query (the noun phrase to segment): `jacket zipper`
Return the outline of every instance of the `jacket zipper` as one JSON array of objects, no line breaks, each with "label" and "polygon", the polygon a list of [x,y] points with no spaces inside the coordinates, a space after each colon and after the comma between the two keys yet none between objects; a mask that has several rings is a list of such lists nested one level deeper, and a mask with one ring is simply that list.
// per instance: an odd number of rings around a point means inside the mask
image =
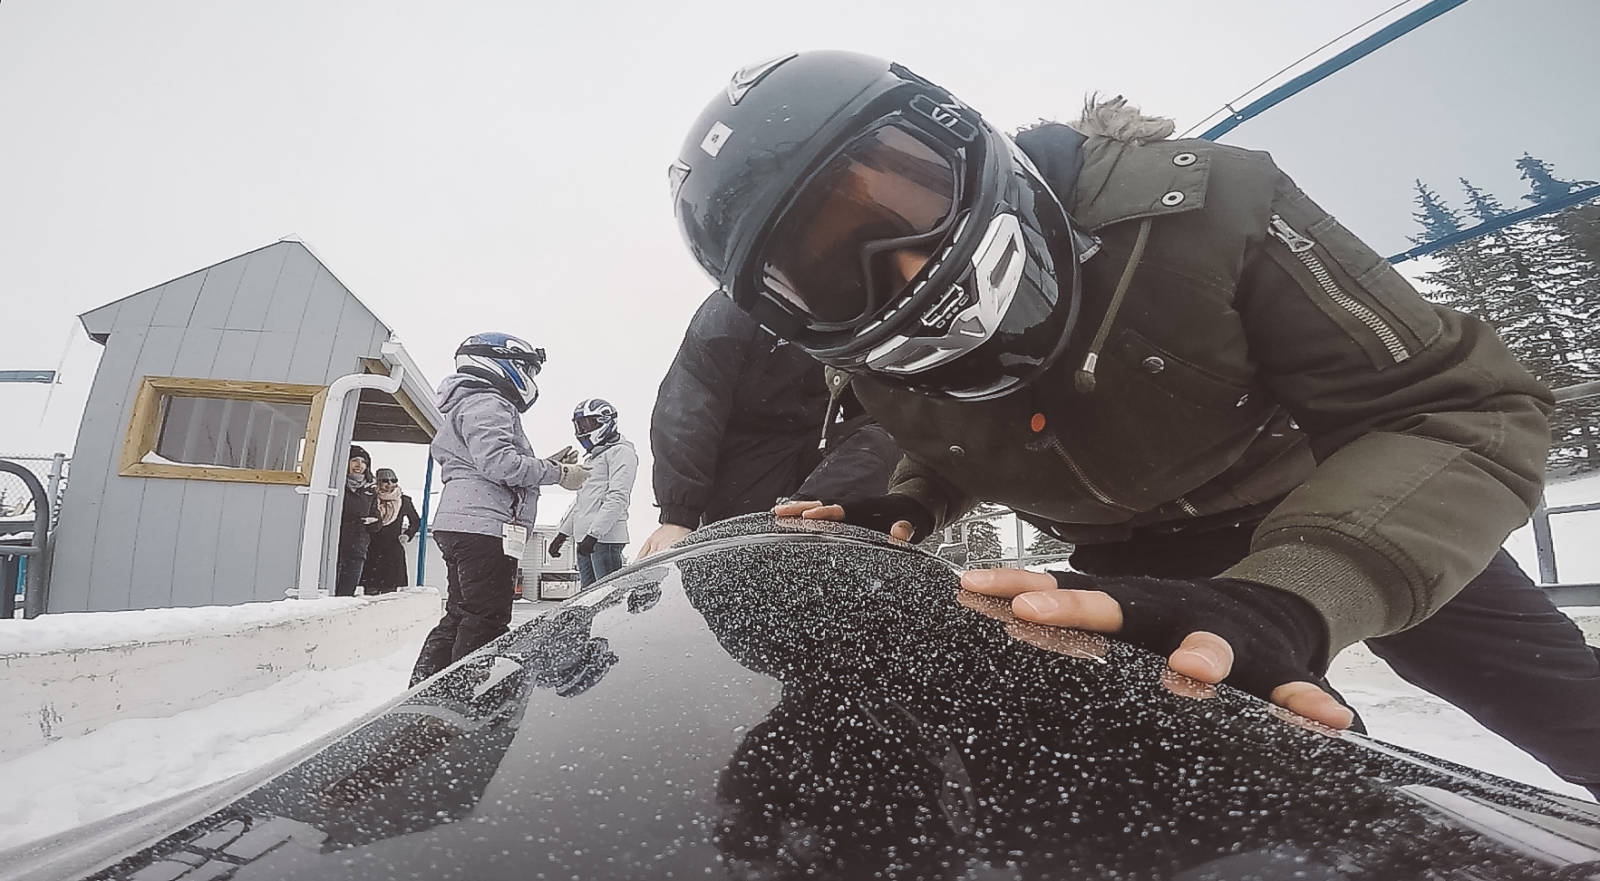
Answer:
[{"label": "jacket zipper", "polygon": [[1049,433],[1049,445],[1058,455],[1081,485],[1093,496],[1104,505],[1122,510],[1131,512],[1137,510],[1124,504],[1117,502],[1092,482],[1064,448],[1059,439],[1054,433]]},{"label": "jacket zipper", "polygon": [[1408,360],[1411,355],[1397,332],[1384,321],[1373,309],[1339,288],[1328,269],[1312,250],[1315,243],[1292,228],[1277,213],[1270,217],[1269,233],[1287,246],[1290,251],[1311,273],[1318,284],[1332,301],[1374,332],[1396,364]]}]

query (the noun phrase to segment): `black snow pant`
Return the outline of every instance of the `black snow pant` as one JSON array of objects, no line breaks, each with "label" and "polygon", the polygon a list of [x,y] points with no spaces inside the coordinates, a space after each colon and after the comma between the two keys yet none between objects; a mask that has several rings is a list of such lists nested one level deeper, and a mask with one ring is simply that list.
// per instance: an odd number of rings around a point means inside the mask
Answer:
[{"label": "black snow pant", "polygon": [[429,677],[508,631],[511,620],[517,560],[502,553],[502,537],[436,530],[433,535],[446,563],[448,586],[444,615],[425,640],[411,676],[412,686]]},{"label": "black snow pant", "polygon": [[[1586,788],[1600,800],[1600,653],[1586,644],[1583,633],[1522,570],[1506,551],[1500,550],[1481,574],[1432,616],[1409,630],[1365,641],[1403,679],[1455,705],[1490,730],[1537,758],[1563,779]],[[1178,578],[1213,577],[1247,555],[1255,523],[1195,533],[1142,533],[1127,542],[1076,547],[1070,561],[1075,569],[1092,574],[1130,574]]]},{"label": "black snow pant", "polygon": [[342,549],[337,559],[336,571],[335,596],[354,596],[365,569],[366,549],[362,548],[359,552],[353,549],[348,550]]}]

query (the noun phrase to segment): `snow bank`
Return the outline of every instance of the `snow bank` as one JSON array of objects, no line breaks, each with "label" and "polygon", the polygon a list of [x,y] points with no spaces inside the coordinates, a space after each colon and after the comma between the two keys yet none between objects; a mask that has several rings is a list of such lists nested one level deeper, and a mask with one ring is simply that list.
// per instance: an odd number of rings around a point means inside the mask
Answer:
[{"label": "snow bank", "polygon": [[413,652],[439,613],[438,592],[423,587],[370,598],[334,598],[198,608],[48,615],[30,620],[0,621],[0,673],[6,684],[0,691],[0,761],[34,750],[60,738],[87,734],[118,720],[163,718],[273,685],[294,672],[343,668],[403,649]]},{"label": "snow bank", "polygon": [[409,645],[378,659],[336,670],[296,672],[268,687],[165,718],[116,720],[91,733],[55,742],[22,757],[0,762],[0,851],[127,811],[268,764],[362,716],[405,692],[417,646]]}]

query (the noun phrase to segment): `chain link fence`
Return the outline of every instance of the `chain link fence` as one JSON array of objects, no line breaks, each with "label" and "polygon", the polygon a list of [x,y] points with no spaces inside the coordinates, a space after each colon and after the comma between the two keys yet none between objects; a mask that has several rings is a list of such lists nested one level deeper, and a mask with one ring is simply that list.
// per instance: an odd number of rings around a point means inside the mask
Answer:
[{"label": "chain link fence", "polygon": [[[27,455],[13,455],[0,453],[0,458],[22,466],[34,474],[43,486],[50,501],[51,528],[59,523],[60,510],[70,468],[70,458],[63,454],[51,456]],[[0,472],[0,521],[31,521],[34,515],[34,499],[22,479],[12,474]]]}]

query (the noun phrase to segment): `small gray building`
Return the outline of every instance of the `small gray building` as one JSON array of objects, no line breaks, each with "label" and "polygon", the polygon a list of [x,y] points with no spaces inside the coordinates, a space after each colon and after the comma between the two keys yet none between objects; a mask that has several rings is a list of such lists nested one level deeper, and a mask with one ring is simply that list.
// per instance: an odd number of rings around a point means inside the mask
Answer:
[{"label": "small gray building", "polygon": [[83,416],[55,540],[48,612],[67,612],[243,603],[332,590],[336,560],[338,514],[349,443],[369,441],[429,442],[440,420],[429,385],[387,327],[301,243],[284,240],[141,291],[79,316],[90,337],[105,348]]}]

